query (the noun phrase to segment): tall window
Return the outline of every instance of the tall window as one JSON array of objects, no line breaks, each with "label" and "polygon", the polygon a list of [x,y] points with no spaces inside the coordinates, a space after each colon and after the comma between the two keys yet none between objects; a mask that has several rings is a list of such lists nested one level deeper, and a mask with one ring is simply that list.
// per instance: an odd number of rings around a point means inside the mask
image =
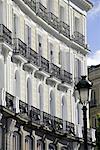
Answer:
[{"label": "tall window", "polygon": [[18,70],[16,70],[15,75],[15,96],[20,97],[20,74]]},{"label": "tall window", "polygon": [[31,46],[31,29],[26,23],[25,25],[25,32],[24,30],[25,34],[25,44],[27,44],[30,48]]},{"label": "tall window", "polygon": [[81,61],[79,59],[75,58],[74,69],[74,77],[77,81],[80,77],[81,79],[81,71],[82,73],[81,68],[82,70],[81,65]]},{"label": "tall window", "polygon": [[80,19],[77,17],[73,18],[75,19],[74,30],[74,31],[78,31],[79,33],[80,27]]},{"label": "tall window", "polygon": [[14,132],[13,135],[13,150],[20,150],[21,148],[21,136],[18,132]]},{"label": "tall window", "polygon": [[44,145],[43,141],[39,140],[37,142],[37,150],[44,150],[45,148],[45,143]]},{"label": "tall window", "polygon": [[41,57],[42,54],[42,36],[40,35],[38,35],[38,52]]},{"label": "tall window", "polygon": [[53,12],[53,0],[48,0],[47,2],[47,6],[48,12]]},{"label": "tall window", "polygon": [[18,16],[15,14],[13,14],[13,36],[14,38],[18,38]]},{"label": "tall window", "polygon": [[27,102],[31,107],[32,103],[32,82],[30,78],[28,78],[27,81]]},{"label": "tall window", "polygon": [[30,136],[26,136],[25,139],[25,150],[33,150],[33,140]]},{"label": "tall window", "polygon": [[60,21],[64,21],[64,7],[62,6],[60,6]]},{"label": "tall window", "polygon": [[50,113],[51,115],[55,115],[55,96],[53,91],[51,91],[50,94]]},{"label": "tall window", "polygon": [[54,54],[53,49],[53,45],[54,44],[50,43],[50,62],[53,63],[54,61]]},{"label": "tall window", "polygon": [[40,84],[38,88],[38,94],[39,104],[38,102],[39,106],[39,108],[42,112],[43,110],[43,86]]},{"label": "tall window", "polygon": [[59,53],[59,62],[63,69],[69,72],[70,72],[70,52],[68,52],[61,50]]},{"label": "tall window", "polygon": [[66,103],[66,101],[65,96],[63,96],[61,102],[61,115],[63,120],[66,120],[67,113],[66,110],[67,112],[66,106],[67,108]]}]

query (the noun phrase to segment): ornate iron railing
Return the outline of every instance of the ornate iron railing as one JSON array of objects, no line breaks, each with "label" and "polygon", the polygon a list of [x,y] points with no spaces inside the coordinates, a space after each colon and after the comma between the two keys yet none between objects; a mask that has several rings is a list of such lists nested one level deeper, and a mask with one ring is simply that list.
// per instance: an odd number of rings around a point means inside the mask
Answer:
[{"label": "ornate iron railing", "polygon": [[85,45],[85,36],[80,33],[76,31],[75,30],[73,40],[80,45],[84,47]]},{"label": "ornate iron railing", "polygon": [[55,131],[62,133],[63,133],[63,120],[57,117],[54,117],[54,127]]},{"label": "ornate iron railing", "polygon": [[0,24],[0,41],[7,43],[8,45],[12,46],[12,32],[6,27],[2,24]]},{"label": "ornate iron railing", "polygon": [[53,130],[54,124],[54,120],[53,116],[52,116],[49,114],[45,112],[43,112],[43,120],[44,126],[48,127],[50,130]]},{"label": "ornate iron railing", "polygon": [[60,21],[59,24],[60,30],[59,28],[60,33],[61,33],[67,37],[69,38],[70,36],[70,26],[68,25],[64,22]]},{"label": "ornate iron railing", "polygon": [[59,79],[60,79],[60,68],[54,64],[52,62],[50,65],[50,71],[51,75]]},{"label": "ornate iron railing", "polygon": [[66,82],[67,83],[71,84],[72,82],[72,74],[64,70],[63,71],[62,80]]},{"label": "ornate iron railing", "polygon": [[37,4],[37,15],[43,19],[43,20],[47,21],[47,8],[43,6],[39,1]]},{"label": "ornate iron railing", "polygon": [[41,55],[41,67],[44,71],[49,72],[49,61],[43,57]]},{"label": "ornate iron railing", "polygon": [[58,17],[53,14],[52,12],[48,12],[48,22],[51,26],[57,30],[59,29],[59,24]]},{"label": "ornate iron railing", "polygon": [[59,21],[58,17],[51,12],[47,12],[47,8],[42,4],[39,2],[34,1],[36,0],[23,0],[25,3],[26,4],[41,18],[45,21],[55,29],[61,33],[65,36],[69,38],[70,38],[70,29],[69,24],[68,26],[65,22]]},{"label": "ornate iron railing", "polygon": [[[21,116],[22,119],[27,119],[25,120],[31,121],[31,123],[42,126],[45,128],[50,130],[51,131],[57,132],[61,134],[61,133],[65,133],[66,132],[67,134],[71,134],[74,133],[74,124],[66,121],[66,126],[65,131],[63,127],[64,124],[63,124],[65,121],[63,121],[63,119],[53,116],[52,115],[45,112],[40,111],[40,109],[34,107],[29,105],[26,103],[20,100],[19,101],[19,111],[18,115]],[[16,112],[16,110],[14,104],[14,96],[10,95],[12,94],[6,93],[6,105],[7,109],[11,110],[12,112]],[[17,106],[18,108],[18,105]]]},{"label": "ornate iron railing", "polygon": [[26,4],[35,12],[36,12],[36,1],[34,0],[23,0],[25,3]]},{"label": "ornate iron railing", "polygon": [[31,121],[34,123],[40,124],[41,118],[41,114],[40,110],[32,106],[31,105],[30,118],[31,116]]},{"label": "ornate iron railing", "polygon": [[38,56],[37,51],[36,53],[33,49],[29,48],[27,49],[29,50],[28,57],[28,61],[32,63],[33,65],[37,65],[38,67]]},{"label": "ornate iron railing", "polygon": [[27,45],[19,39],[18,38],[14,38],[13,41],[13,52],[14,54],[18,54],[25,57],[26,59],[27,57]]},{"label": "ornate iron railing", "polygon": [[[20,110],[20,114],[24,116],[25,115],[28,116],[28,113],[30,113],[28,112],[28,104],[20,100],[19,100],[19,110]],[[23,115],[24,114],[24,115]]]},{"label": "ornate iron railing", "polygon": [[75,134],[75,128],[73,123],[69,122],[66,121],[66,132],[70,134]]},{"label": "ornate iron railing", "polygon": [[14,96],[6,92],[6,105],[7,109],[12,110],[10,111],[15,112],[14,101]]}]

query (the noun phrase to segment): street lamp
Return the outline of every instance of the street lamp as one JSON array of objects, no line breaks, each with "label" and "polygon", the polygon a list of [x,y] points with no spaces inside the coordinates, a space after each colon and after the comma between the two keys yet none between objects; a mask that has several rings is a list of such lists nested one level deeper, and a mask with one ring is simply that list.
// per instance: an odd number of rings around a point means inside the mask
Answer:
[{"label": "street lamp", "polygon": [[83,135],[84,139],[84,150],[88,150],[87,141],[87,107],[86,106],[89,101],[89,99],[90,91],[92,87],[92,85],[90,81],[86,80],[86,76],[80,76],[83,78],[77,83],[76,88],[77,92],[78,91],[80,103],[83,105],[83,117],[84,131]]}]

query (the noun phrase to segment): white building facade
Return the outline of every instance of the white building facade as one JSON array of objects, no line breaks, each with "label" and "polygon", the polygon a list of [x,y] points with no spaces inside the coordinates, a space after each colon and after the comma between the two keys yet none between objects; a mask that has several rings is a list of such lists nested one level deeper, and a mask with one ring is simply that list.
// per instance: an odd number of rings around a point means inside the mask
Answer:
[{"label": "white building facade", "polygon": [[[92,8],[92,4],[88,1],[84,0],[0,0],[0,76],[0,145],[0,149],[5,150],[82,150],[84,142],[83,139],[83,120],[82,107],[74,96],[74,88],[75,84],[79,79],[81,75],[87,75],[87,62],[86,64],[88,49],[86,35],[86,18],[87,12]],[[95,137],[92,128],[88,131],[88,147],[90,150],[94,148]],[[89,116],[87,113],[88,121],[88,128],[89,128]]]}]

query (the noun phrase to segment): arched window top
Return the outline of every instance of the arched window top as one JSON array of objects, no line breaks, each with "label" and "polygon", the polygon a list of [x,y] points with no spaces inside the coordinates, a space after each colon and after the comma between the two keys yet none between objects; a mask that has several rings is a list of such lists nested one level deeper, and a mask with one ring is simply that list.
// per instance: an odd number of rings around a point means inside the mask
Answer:
[{"label": "arched window top", "polygon": [[43,85],[41,84],[40,83],[38,87],[38,91],[40,94],[43,90]]},{"label": "arched window top", "polygon": [[62,97],[62,105],[65,105],[66,103],[66,99],[64,94]]},{"label": "arched window top", "polygon": [[56,150],[56,146],[54,144],[50,143],[49,146],[49,150]]},{"label": "arched window top", "polygon": [[33,138],[31,136],[27,135],[25,138],[25,150],[33,150]]},{"label": "arched window top", "polygon": [[18,79],[20,79],[20,75],[19,70],[16,70],[15,73],[15,77],[16,81]]},{"label": "arched window top", "polygon": [[14,130],[13,137],[13,150],[20,150],[21,146],[21,134],[15,131]]},{"label": "arched window top", "polygon": [[44,150],[45,148],[45,144],[40,138],[37,142],[37,150]]},{"label": "arched window top", "polygon": [[52,89],[50,92],[50,100],[53,100],[55,98],[54,91]]}]

